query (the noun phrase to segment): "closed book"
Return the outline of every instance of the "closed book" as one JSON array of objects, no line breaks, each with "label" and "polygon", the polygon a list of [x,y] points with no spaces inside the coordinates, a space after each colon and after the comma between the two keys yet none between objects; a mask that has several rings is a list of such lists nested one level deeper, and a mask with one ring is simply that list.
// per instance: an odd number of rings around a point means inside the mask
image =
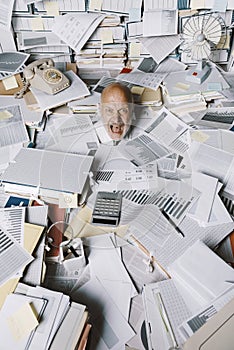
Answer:
[{"label": "closed book", "polygon": [[60,349],[67,350],[75,350],[78,344],[82,333],[88,318],[88,312],[85,306],[76,302],[72,302],[70,307],[53,340],[50,346],[49,350],[56,350]]}]

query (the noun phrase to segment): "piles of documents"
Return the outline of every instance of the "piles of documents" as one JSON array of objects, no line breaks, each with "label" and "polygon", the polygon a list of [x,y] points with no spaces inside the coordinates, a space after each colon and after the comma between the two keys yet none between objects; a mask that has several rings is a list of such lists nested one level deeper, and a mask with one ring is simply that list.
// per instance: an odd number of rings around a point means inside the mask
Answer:
[{"label": "piles of documents", "polygon": [[[197,241],[170,266],[171,280],[146,285],[143,290],[143,297],[147,323],[146,322],[147,338],[150,350],[157,346],[162,350],[171,346],[182,346],[186,341],[190,337],[197,332],[199,328],[209,322],[222,308],[234,298],[234,291],[233,287],[230,283],[233,279],[234,274],[233,270],[227,263],[223,261],[202,242]],[[215,278],[212,270],[215,269]],[[200,338],[201,344],[204,339]]]},{"label": "piles of documents", "polygon": [[[0,240],[1,244],[0,301],[0,336],[4,349],[55,350],[105,350],[150,349],[165,350],[178,347],[189,350],[199,348],[225,349],[223,333],[227,319],[233,318],[234,214],[234,80],[233,1],[219,1],[83,0],[39,0],[0,1],[0,96]],[[186,80],[188,72],[193,72],[197,62],[185,48],[183,35],[184,23],[191,18],[203,18],[204,11],[221,17],[222,28],[219,45],[206,56],[206,62],[210,69],[208,77],[200,84]],[[125,137],[119,142],[113,142],[106,133],[102,117],[101,94],[105,87],[113,83],[119,83],[129,88],[133,96],[131,124]],[[97,195],[102,190],[122,198],[118,226],[112,226],[110,205],[105,212],[105,226],[93,225],[92,221]],[[60,70],[69,80],[69,87],[52,95],[40,90],[41,86],[58,87],[63,77],[54,68]],[[47,58],[43,68],[48,64],[49,72],[35,63],[28,81],[22,70],[39,58]],[[51,230],[60,220],[68,228],[64,235],[53,235]],[[202,43],[210,47],[210,37]],[[55,67],[51,66],[49,58],[54,59]]]},{"label": "piles of documents", "polygon": [[[74,154],[29,148],[22,148],[15,158],[15,162],[11,163],[1,178],[6,192],[14,192],[29,197],[33,195],[38,196],[50,202],[54,202],[58,203],[62,198],[74,194],[77,198],[76,203],[82,203],[88,190],[89,183],[88,174],[90,170],[93,159],[93,156],[86,156]],[[28,177],[24,177],[27,173]],[[59,177],[58,174],[58,168],[59,170]]]},{"label": "piles of documents", "polygon": [[30,287],[23,284],[19,284],[15,292],[7,297],[3,306],[0,312],[1,338],[7,348],[28,349],[58,349],[60,346],[62,349],[73,350],[83,342],[87,340],[88,334],[85,330],[88,325],[88,312],[85,305],[69,301],[69,297],[59,292],[52,291],[41,287]]}]

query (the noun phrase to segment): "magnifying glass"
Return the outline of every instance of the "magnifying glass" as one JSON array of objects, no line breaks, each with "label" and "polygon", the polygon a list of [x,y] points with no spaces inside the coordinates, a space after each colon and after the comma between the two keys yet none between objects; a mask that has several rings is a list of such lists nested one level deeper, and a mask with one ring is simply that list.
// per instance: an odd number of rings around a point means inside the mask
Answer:
[{"label": "magnifying glass", "polygon": [[72,227],[67,222],[63,221],[57,221],[50,226],[47,231],[47,246],[59,249],[60,246],[63,241],[66,241],[66,245],[70,245],[70,244],[74,238],[74,233]]}]

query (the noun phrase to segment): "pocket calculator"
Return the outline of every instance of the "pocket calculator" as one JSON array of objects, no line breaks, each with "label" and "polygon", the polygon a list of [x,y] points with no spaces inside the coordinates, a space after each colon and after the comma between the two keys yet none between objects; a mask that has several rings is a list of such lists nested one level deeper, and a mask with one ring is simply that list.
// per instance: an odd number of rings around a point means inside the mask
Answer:
[{"label": "pocket calculator", "polygon": [[122,194],[118,192],[109,192],[101,191],[97,193],[97,195],[93,212],[92,217],[92,223],[98,225],[102,225],[117,226],[119,222],[120,218],[121,209],[122,203]]}]

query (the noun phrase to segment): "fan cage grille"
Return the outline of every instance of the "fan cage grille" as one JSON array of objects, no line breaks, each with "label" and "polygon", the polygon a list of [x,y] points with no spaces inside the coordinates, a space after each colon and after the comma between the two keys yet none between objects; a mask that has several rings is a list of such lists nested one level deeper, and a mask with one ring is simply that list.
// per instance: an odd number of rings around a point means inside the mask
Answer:
[{"label": "fan cage grille", "polygon": [[[188,57],[197,61],[202,60],[208,60],[212,61],[213,52],[217,50],[222,50],[225,46],[227,38],[227,28],[224,20],[218,13],[214,12],[206,12],[193,15],[186,19],[182,27],[180,51],[185,52]],[[201,33],[205,38],[203,41],[201,35]]]}]

